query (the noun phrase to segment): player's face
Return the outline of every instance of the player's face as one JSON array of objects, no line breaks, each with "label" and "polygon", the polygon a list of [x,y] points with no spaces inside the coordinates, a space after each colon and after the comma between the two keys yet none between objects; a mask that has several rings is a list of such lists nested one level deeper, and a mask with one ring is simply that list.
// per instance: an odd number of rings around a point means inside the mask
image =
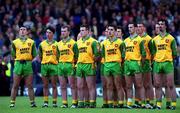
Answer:
[{"label": "player's face", "polygon": [[142,24],[137,24],[137,32],[138,34],[142,34],[144,31],[144,25]]},{"label": "player's face", "polygon": [[54,35],[52,31],[48,30],[47,29],[46,34],[47,38],[51,40],[52,38],[53,40],[53,35]]},{"label": "player's face", "polygon": [[135,29],[134,24],[130,24],[129,23],[128,28],[130,34],[134,34],[135,33]]},{"label": "player's face", "polygon": [[21,27],[19,31],[19,35],[22,36],[24,36],[28,34],[27,28],[23,27]]},{"label": "player's face", "polygon": [[108,29],[106,28],[105,32],[105,36],[108,37]]},{"label": "player's face", "polygon": [[160,30],[161,32],[165,31],[166,28],[165,23],[166,22],[160,21],[159,22]]},{"label": "player's face", "polygon": [[117,29],[116,32],[117,37],[122,37],[122,30],[121,29]]},{"label": "player's face", "polygon": [[109,26],[108,29],[108,35],[109,37],[113,37],[115,32],[115,31],[114,27]]},{"label": "player's face", "polygon": [[80,27],[80,33],[82,37],[86,37],[87,36],[89,32],[88,33],[88,29],[85,28],[87,27]]},{"label": "player's face", "polygon": [[157,24],[155,26],[155,33],[158,34],[160,33],[160,26],[161,25]]},{"label": "player's face", "polygon": [[61,36],[62,38],[66,38],[70,35],[69,34],[68,28],[61,28]]}]

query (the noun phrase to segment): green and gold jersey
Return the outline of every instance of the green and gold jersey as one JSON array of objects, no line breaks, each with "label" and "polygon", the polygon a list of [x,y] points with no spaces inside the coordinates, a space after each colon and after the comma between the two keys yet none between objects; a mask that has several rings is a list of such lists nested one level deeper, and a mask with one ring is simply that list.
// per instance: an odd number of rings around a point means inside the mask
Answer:
[{"label": "green and gold jersey", "polygon": [[78,63],[94,63],[95,61],[94,57],[97,57],[99,55],[98,52],[98,44],[96,40],[94,38],[90,37],[85,37],[87,38],[82,38],[77,41],[78,51]]},{"label": "green and gold jersey", "polygon": [[173,56],[177,56],[177,48],[175,40],[173,36],[168,33],[166,33],[166,34],[163,38],[161,35],[157,35],[153,40],[153,49],[154,47],[153,52],[154,58],[153,60],[157,62],[173,61]]},{"label": "green and gold jersey", "polygon": [[77,45],[75,41],[69,37],[69,39],[67,39],[67,41],[60,40],[62,41],[58,42],[58,48],[60,53],[59,62],[69,62],[74,63],[74,59],[77,58],[77,53],[78,49],[77,51]]},{"label": "green and gold jersey", "polygon": [[49,40],[45,40],[42,42],[41,43],[39,47],[39,55],[41,58],[42,59],[41,64],[48,64],[46,63],[58,64],[59,53],[58,49],[58,45],[56,41],[53,41],[51,44],[47,41]]},{"label": "green and gold jersey", "polygon": [[23,40],[19,38],[18,38],[12,42],[12,49],[11,53],[13,58],[15,58],[15,60],[32,60],[37,54],[36,52],[35,43],[32,39],[28,38],[27,39]]},{"label": "green and gold jersey", "polygon": [[146,58],[147,60],[151,60],[151,56],[152,46],[152,38],[146,33],[142,36],[141,37],[144,41],[144,45],[146,53]]},{"label": "green and gold jersey", "polygon": [[125,46],[122,40],[117,38],[113,38],[115,39],[111,41],[110,39],[106,39],[103,43],[102,48],[102,54],[105,54],[103,55],[104,57],[104,62],[122,62],[122,58],[124,58]]},{"label": "green and gold jersey", "polygon": [[142,38],[140,36],[136,35],[135,37],[131,39],[130,37],[126,38],[124,41],[126,48],[125,56],[125,60],[135,60],[139,61],[143,58],[141,57],[146,57],[146,53],[144,47],[144,42]]}]

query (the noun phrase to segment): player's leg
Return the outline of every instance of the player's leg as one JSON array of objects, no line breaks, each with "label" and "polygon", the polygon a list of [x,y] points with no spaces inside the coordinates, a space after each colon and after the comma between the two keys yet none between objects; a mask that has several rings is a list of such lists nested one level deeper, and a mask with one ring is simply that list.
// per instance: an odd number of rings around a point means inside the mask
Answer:
[{"label": "player's leg", "polygon": [[25,77],[25,82],[28,89],[28,93],[31,105],[31,107],[36,107],[35,101],[35,97],[33,87],[33,75],[29,75]]},{"label": "player's leg", "polygon": [[[165,87],[166,93],[165,91],[166,95],[166,100],[167,98],[166,103],[166,108],[169,109],[175,110],[176,108],[176,94],[174,80],[174,67],[172,62],[164,62],[163,65],[164,74],[165,78],[165,84],[166,82]],[[170,103],[168,102],[171,102],[171,105],[169,105]]]},{"label": "player's leg", "polygon": [[57,107],[57,76],[55,74],[54,76],[50,76],[52,88],[53,90],[52,97],[53,95],[53,107]]},{"label": "player's leg", "polygon": [[77,81],[75,76],[68,76],[68,80],[70,85],[72,96],[72,104],[71,108],[76,108],[77,106]]},{"label": "player's leg", "polygon": [[28,89],[28,93],[31,105],[31,107],[36,107],[35,103],[35,99],[33,87],[33,74],[32,76],[33,72],[32,67],[32,62],[30,61],[26,61],[26,62],[23,66],[23,73],[25,76],[25,83]]},{"label": "player's leg", "polygon": [[153,72],[154,84],[155,90],[156,104],[156,109],[161,109],[162,103],[162,87],[164,79],[163,76],[165,76],[161,73],[162,71],[162,65],[163,67],[162,63],[156,62],[154,62],[153,67]]},{"label": "player's leg", "polygon": [[86,81],[89,91],[89,96],[90,104],[90,108],[95,108],[96,106],[96,76],[92,76],[94,75],[90,76],[86,76]]},{"label": "player's leg", "polygon": [[49,82],[49,78],[46,76],[42,76],[41,79],[42,77],[43,87],[43,94],[44,98],[43,96],[44,100],[44,103],[42,107],[48,107],[48,102],[49,90],[49,86],[48,88]]},{"label": "player's leg", "polygon": [[78,99],[79,97],[78,102],[78,106],[79,108],[83,108],[84,106],[84,86],[83,86],[85,81],[84,77],[77,77],[77,87],[78,91],[77,89],[78,93]]},{"label": "player's leg", "polygon": [[87,82],[86,83],[85,81],[83,86],[85,87],[83,87],[84,101],[84,105],[87,109],[88,108],[90,103],[89,100],[90,102],[89,95],[89,91],[88,87]]},{"label": "player's leg", "polygon": [[115,75],[114,78],[115,87],[117,92],[117,96],[116,100],[117,98],[119,102],[118,103],[118,107],[121,108],[123,107],[124,101],[124,88],[123,90],[122,80],[123,80],[120,75]]},{"label": "player's leg", "polygon": [[68,106],[67,97],[67,78],[66,77],[62,75],[62,76],[57,77],[59,78],[59,79],[61,91],[62,99],[62,104],[64,104],[60,107],[65,108],[69,107]]},{"label": "player's leg", "polygon": [[146,102],[146,108],[150,108],[148,109],[153,108],[154,93],[152,82],[152,77],[150,72],[146,73],[144,73],[143,78],[143,82],[145,90]]},{"label": "player's leg", "polygon": [[162,82],[163,78],[162,78],[161,74],[154,74],[154,83],[155,91],[156,103],[156,107],[157,109],[161,109],[162,103]]},{"label": "player's leg", "polygon": [[101,80],[103,92],[103,103],[102,108],[107,108],[108,107],[107,100],[108,102],[107,95],[107,85],[106,87],[107,82],[104,75],[104,65],[105,64],[101,63],[100,71],[101,75]]},{"label": "player's leg", "polygon": [[108,103],[108,107],[111,108],[113,107],[113,90],[114,86],[113,81],[113,79],[114,81],[113,76],[106,76],[105,79],[106,77],[107,85],[107,93]]},{"label": "player's leg", "polygon": [[145,106],[145,92],[143,84],[143,78],[141,73],[136,73],[134,79],[135,77],[135,83],[137,84],[135,84],[138,91],[139,96],[138,94],[139,98],[140,96],[141,102],[141,107],[144,108]]},{"label": "player's leg", "polygon": [[127,108],[132,108],[133,100],[132,101],[133,97],[133,92],[132,88],[133,84],[133,76],[125,76],[126,85],[127,97]]},{"label": "player's leg", "polygon": [[15,102],[17,93],[19,86],[20,82],[22,78],[23,64],[22,65],[19,61],[15,61],[14,69],[13,72],[14,70],[13,83],[11,91],[11,100],[10,104],[11,102],[10,107],[14,107],[15,106]]},{"label": "player's leg", "polygon": [[108,102],[107,95],[107,85],[106,87],[107,82],[104,76],[105,75],[101,75],[101,79],[103,91],[103,103],[102,108],[107,108],[108,107],[107,100]]},{"label": "player's leg", "polygon": [[22,77],[15,74],[14,73],[13,79],[13,83],[11,91],[11,98],[10,107],[14,107],[15,106],[15,102],[17,93],[21,79],[22,79]]},{"label": "player's leg", "polygon": [[[118,107],[118,91],[117,91],[115,83],[114,84],[115,81],[113,79],[113,107],[116,108]],[[113,76],[113,78],[114,78],[114,77]]]}]

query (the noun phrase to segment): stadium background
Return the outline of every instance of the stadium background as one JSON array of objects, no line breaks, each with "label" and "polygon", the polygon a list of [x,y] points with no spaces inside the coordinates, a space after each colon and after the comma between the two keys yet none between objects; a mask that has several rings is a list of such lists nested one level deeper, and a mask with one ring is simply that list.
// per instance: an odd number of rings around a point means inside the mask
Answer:
[{"label": "stadium background", "polygon": [[[29,36],[35,41],[37,49],[42,40],[46,39],[44,29],[48,26],[52,26],[56,28],[56,32],[54,37],[58,42],[60,39],[60,32],[61,26],[68,24],[72,27],[71,35],[75,40],[79,30],[79,26],[82,24],[89,24],[93,35],[96,39],[100,41],[105,37],[103,31],[106,25],[111,24],[122,26],[124,33],[123,39],[128,36],[127,25],[130,22],[137,22],[142,21],[146,23],[147,29],[147,33],[154,38],[155,34],[154,27],[158,20],[159,19],[166,19],[168,24],[168,31],[175,37],[178,47],[178,52],[180,49],[180,8],[177,6],[180,6],[180,0],[116,0],[50,0],[52,1],[44,0],[0,0],[0,59],[4,59],[2,63],[5,63],[9,68],[9,70],[5,72],[1,66],[0,71],[0,95],[9,95],[10,91],[9,90],[11,86],[12,80],[13,61],[10,58],[11,42],[17,37],[19,25],[23,25],[28,26]],[[33,61],[34,77],[34,87],[38,89],[35,95],[42,95],[42,82],[39,76],[40,70],[40,64],[37,59]],[[175,80],[176,86],[180,85],[180,58],[178,57],[174,61],[175,69]],[[22,92],[24,88],[24,84],[22,81],[20,89],[18,95],[26,95],[27,93],[25,88],[25,92]],[[97,80],[98,88],[100,88],[99,84],[100,82],[99,68],[97,68]]]}]

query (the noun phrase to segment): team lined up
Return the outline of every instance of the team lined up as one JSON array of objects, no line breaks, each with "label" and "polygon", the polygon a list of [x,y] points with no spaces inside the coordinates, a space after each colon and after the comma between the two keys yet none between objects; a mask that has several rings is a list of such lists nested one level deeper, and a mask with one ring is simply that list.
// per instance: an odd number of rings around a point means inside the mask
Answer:
[{"label": "team lined up", "polygon": [[[116,27],[112,25],[107,26],[105,31],[107,39],[100,43],[89,35],[89,27],[85,25],[80,26],[80,33],[76,42],[69,36],[70,32],[70,28],[64,25],[61,29],[61,35],[62,39],[59,43],[52,39],[55,31],[52,27],[48,27],[46,31],[47,40],[44,40],[39,47],[39,56],[41,60],[41,72],[43,84],[44,103],[42,107],[48,107],[48,95],[49,78],[51,81],[53,92],[53,107],[57,107],[57,78],[59,79],[62,95],[62,108],[68,108],[67,95],[67,84],[69,83],[72,93],[72,108],[84,108],[88,107],[92,108],[96,108],[96,63],[101,61],[101,75],[103,90],[103,108],[111,108],[115,107],[122,108],[125,106],[130,109],[134,107],[139,108],[153,108],[161,109],[162,103],[162,87],[165,86],[166,92],[166,109],[176,109],[176,96],[174,82],[174,77],[173,58],[177,56],[175,39],[170,34],[166,32],[166,28],[165,21],[161,20],[157,25],[159,28],[159,32],[157,36],[152,39],[146,32],[145,25],[142,23],[135,24],[131,22],[128,26],[130,36],[123,41],[122,38],[122,30],[120,27]],[[34,101],[34,93],[32,89],[32,75],[32,69],[31,62],[36,55],[34,43],[31,39],[27,38],[25,31],[28,30],[24,27],[20,27],[20,37],[13,42],[12,47],[12,55],[15,59],[14,77],[14,81],[11,93],[11,103],[10,107],[14,107],[15,103],[16,93],[21,78],[25,76],[30,98],[32,108],[37,106]],[[133,105],[133,84],[135,88],[135,102]],[[154,85],[153,87],[152,81],[151,70],[153,73],[153,81]],[[156,102],[154,105],[154,97],[156,97]],[[155,96],[153,88],[155,86]],[[150,68],[153,63],[153,69]]]}]

